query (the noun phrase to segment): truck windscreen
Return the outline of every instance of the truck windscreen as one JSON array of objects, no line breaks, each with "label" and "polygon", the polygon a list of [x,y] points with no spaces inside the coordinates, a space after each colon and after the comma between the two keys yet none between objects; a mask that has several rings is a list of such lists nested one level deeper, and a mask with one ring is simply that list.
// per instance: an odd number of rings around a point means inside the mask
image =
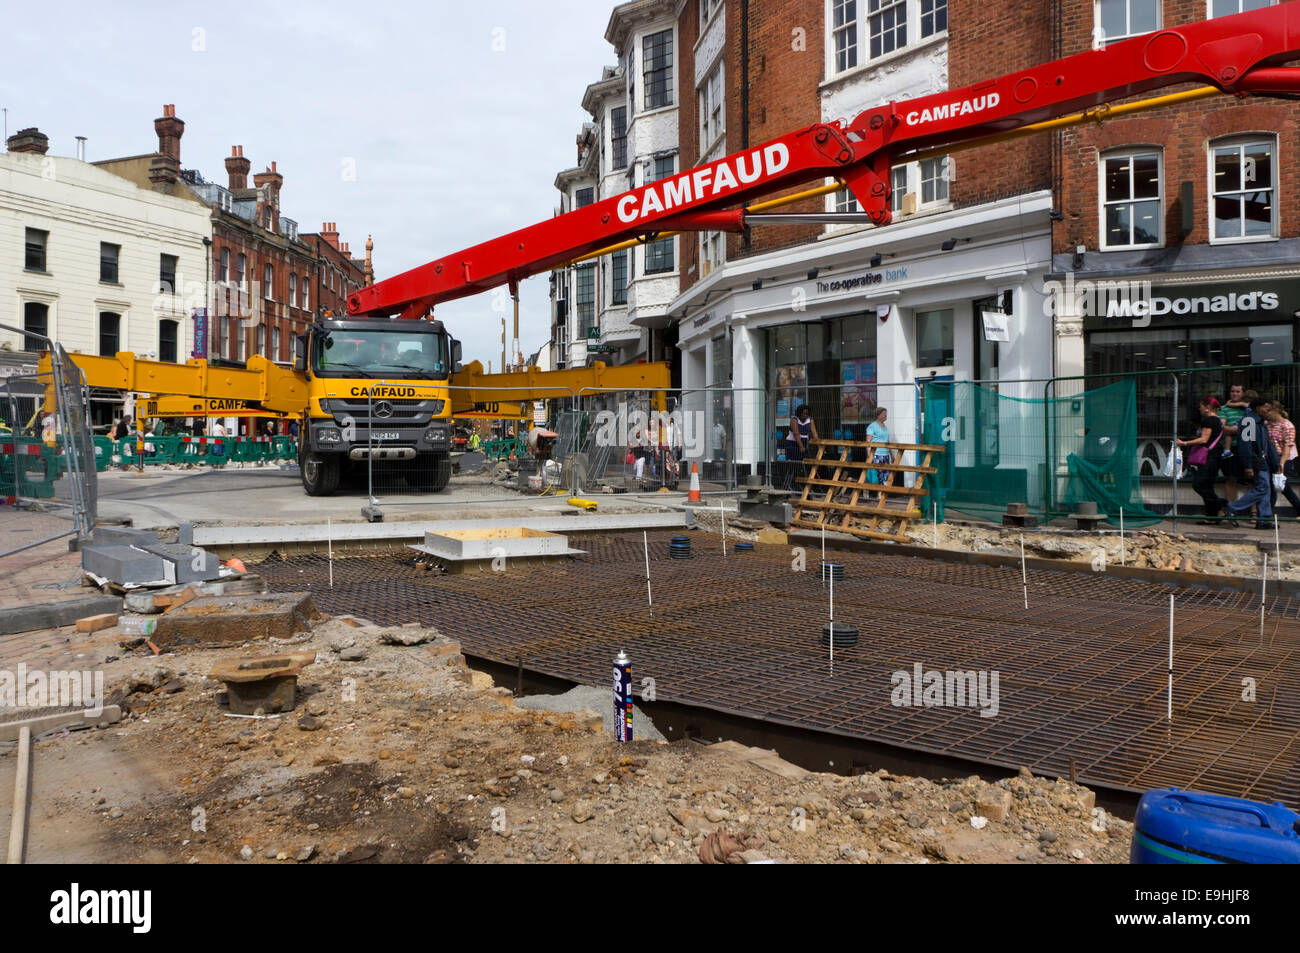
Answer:
[{"label": "truck windscreen", "polygon": [[393,378],[423,378],[446,379],[449,371],[446,336],[435,332],[417,332],[394,329],[379,330],[335,330],[316,338],[314,371],[327,376],[359,376]]}]

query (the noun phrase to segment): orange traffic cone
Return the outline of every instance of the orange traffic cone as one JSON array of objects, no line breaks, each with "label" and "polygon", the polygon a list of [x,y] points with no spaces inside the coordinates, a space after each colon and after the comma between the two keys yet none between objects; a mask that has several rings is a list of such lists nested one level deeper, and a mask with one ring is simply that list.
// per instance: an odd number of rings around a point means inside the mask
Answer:
[{"label": "orange traffic cone", "polygon": [[688,502],[695,503],[702,503],[699,477],[698,466],[697,462],[692,462],[690,486],[688,496]]}]

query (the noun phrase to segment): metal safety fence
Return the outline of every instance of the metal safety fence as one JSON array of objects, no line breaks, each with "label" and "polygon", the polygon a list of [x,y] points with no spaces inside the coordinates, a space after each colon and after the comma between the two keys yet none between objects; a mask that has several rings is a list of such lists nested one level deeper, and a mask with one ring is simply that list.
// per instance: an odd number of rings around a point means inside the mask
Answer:
[{"label": "metal safety fence", "polygon": [[751,439],[748,448],[743,440],[755,436],[762,413],[762,391],[758,388],[735,388],[725,384],[702,388],[629,391],[599,388],[583,388],[578,391],[580,410],[572,411],[579,419],[577,448],[566,465],[572,485],[608,486],[629,491],[689,488],[693,472],[702,485],[732,489],[754,470],[752,464],[738,464],[737,454],[758,449]]},{"label": "metal safety fence", "polygon": [[[810,409],[801,431],[826,438],[861,441],[869,438],[945,446],[926,507],[999,521],[1008,503],[1024,503],[1041,521],[1067,516],[1082,503],[1096,503],[1099,513],[1113,524],[1123,516],[1134,525],[1203,515],[1202,499],[1193,488],[1194,471],[1175,453],[1177,440],[1197,437],[1201,429],[1200,401],[1213,396],[1221,405],[1219,416],[1230,425],[1246,411],[1246,404],[1255,394],[1272,402],[1270,432],[1282,457],[1291,456],[1284,474],[1300,481],[1289,412],[1300,404],[1300,364],[1204,368],[1053,378],[978,381],[924,380],[888,384],[879,382],[775,388],[766,393],[764,447],[755,465],[776,488],[796,489],[805,468],[795,430],[800,406]],[[1233,498],[1248,488],[1228,465],[1208,477],[1220,498]],[[1242,401],[1228,405],[1234,383],[1245,391]],[[1288,509],[1278,514],[1285,520],[1300,514]]]},{"label": "metal safety fence", "polygon": [[60,345],[46,337],[6,325],[0,327],[43,343],[50,360],[48,370],[8,376],[2,386],[5,419],[0,430],[0,500],[7,506],[36,513],[34,537],[0,552],[0,558],[68,537],[88,539],[93,529],[98,505],[97,468],[89,421],[89,395],[84,376]]}]

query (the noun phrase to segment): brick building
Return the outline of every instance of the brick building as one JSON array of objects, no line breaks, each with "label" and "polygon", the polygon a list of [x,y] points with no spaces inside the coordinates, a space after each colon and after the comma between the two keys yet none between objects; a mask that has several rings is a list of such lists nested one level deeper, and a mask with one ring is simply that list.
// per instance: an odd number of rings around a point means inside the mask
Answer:
[{"label": "brick building", "polygon": [[192,334],[178,358],[205,357],[218,362],[242,363],[255,353],[285,364],[292,360],[293,336],[302,333],[317,313],[343,311],[347,294],[367,282],[364,262],[352,258],[346,243],[340,243],[337,228],[328,222],[319,234],[300,234],[297,222],[282,213],[281,198],[285,179],[274,161],[256,174],[241,145],[235,145],[224,162],[227,179],[225,186],[206,179],[199,170],[181,168],[180,143],[185,124],[168,105],[155,124],[159,144],[157,152],[93,163],[109,172],[199,205],[210,217],[211,236],[205,275],[188,275],[182,280],[203,282],[207,308],[196,308],[191,320]]},{"label": "brick building", "polygon": [[[864,429],[867,409],[888,405],[892,431],[906,440],[916,433],[926,381],[982,381],[1008,396],[1041,397],[1043,378],[1250,364],[1250,373],[1210,372],[1185,380],[1196,392],[1220,392],[1235,378],[1269,389],[1300,388],[1293,371],[1300,293],[1300,204],[1286,157],[1300,107],[1279,99],[1217,97],[1143,114],[896,165],[891,175],[893,223],[881,229],[859,221],[755,227],[743,234],[697,233],[676,238],[673,300],[630,323],[655,328],[686,389],[710,388],[690,399],[709,419],[730,427],[742,402],[753,431],[735,433],[733,446],[740,461],[768,459],[796,404],[808,401],[821,431]],[[673,7],[671,95],[678,136],[674,166],[679,172],[820,121],[851,119],[865,109],[960,87],[1169,26],[1254,10],[1277,0],[1059,0],[1028,5],[996,0],[684,0]],[[561,187],[597,188],[598,199],[653,179],[594,159],[647,149],[625,141],[642,103],[625,95],[659,63],[645,36],[613,26],[655,16],[650,0],[617,5],[607,34],[620,58],[587,93],[589,150]],[[1128,279],[1151,289],[1150,314],[1108,316],[1065,290],[1069,281]],[[998,420],[987,419],[953,459],[996,460]],[[842,190],[781,211],[855,213],[856,201]],[[644,276],[643,254],[626,269],[605,258],[595,271]],[[604,280],[596,280],[596,314],[605,317]]]},{"label": "brick building", "polygon": [[[1271,393],[1296,393],[1295,362],[1300,291],[1300,179],[1288,153],[1296,141],[1300,105],[1280,99],[1217,97],[1068,129],[1055,136],[1055,206],[1062,214],[1053,226],[1053,274],[1062,284],[1069,273],[1079,289],[1086,282],[1134,282],[1133,291],[1151,299],[1134,313],[1087,295],[1058,294],[1054,332],[1056,369],[1059,374],[1127,374],[1173,370],[1191,372],[1183,377],[1184,417],[1193,411],[1197,395],[1224,393],[1233,381]],[[1061,56],[1128,36],[1272,5],[1266,0],[1101,0],[1095,10],[1058,11]],[[1216,367],[1249,365],[1252,371],[1207,370]],[[1169,87],[1161,95],[1192,87]]]},{"label": "brick building", "polygon": [[225,163],[229,183],[225,187],[206,181],[196,170],[182,173],[189,185],[211,209],[213,224],[212,269],[214,299],[209,318],[207,350],[216,359],[242,363],[250,354],[259,354],[281,363],[292,360],[292,336],[305,330],[313,315],[315,254],[298,233],[297,222],[281,214],[281,192],[285,181],[274,162],[248,180],[252,162],[244,156],[242,146],[235,145]]},{"label": "brick building", "polygon": [[[1006,172],[1007,189],[985,186],[962,193],[968,159],[943,157],[897,164],[891,176],[893,223],[880,229],[860,221],[756,227],[741,235],[703,234],[683,239],[680,291],[667,310],[677,323],[683,387],[711,389],[687,398],[688,406],[734,432],[735,458],[744,463],[774,456],[773,434],[787,429],[791,411],[808,402],[821,432],[864,433],[871,407],[888,406],[892,433],[906,440],[915,433],[920,413],[919,386],[931,380],[1019,380],[1050,375],[1051,335],[1034,333],[1033,317],[1044,312],[1043,284],[1050,265],[1050,193],[1046,181]],[[900,0],[872,3],[844,0],[694,0],[680,5],[678,78],[683,168],[744,150],[818,121],[851,120],[864,109],[944,91],[968,62],[957,49],[960,14],[990,36],[987,10],[946,0]],[[854,213],[860,210],[844,190],[782,208],[783,212]],[[981,315],[986,311],[1006,314],[1010,340],[989,341]],[[1004,392],[1030,397],[1018,384],[1003,384]],[[1037,59],[1035,50],[1017,50],[1020,59]]]},{"label": "brick building", "polygon": [[368,235],[365,250],[365,258],[361,260],[352,257],[348,242],[341,242],[336,222],[325,222],[318,233],[305,234],[300,237],[311,248],[316,259],[313,302],[317,314],[346,314],[346,299],[351,292],[374,283],[373,260],[373,239]]}]

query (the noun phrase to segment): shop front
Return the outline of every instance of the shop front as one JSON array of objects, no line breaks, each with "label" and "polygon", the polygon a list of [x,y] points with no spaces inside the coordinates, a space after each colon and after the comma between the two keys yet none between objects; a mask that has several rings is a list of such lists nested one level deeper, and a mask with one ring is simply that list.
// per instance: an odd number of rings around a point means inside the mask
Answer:
[{"label": "shop front", "polygon": [[[711,430],[722,422],[737,462],[781,461],[794,413],[807,403],[819,435],[862,441],[878,407],[887,408],[890,437],[899,443],[919,440],[928,382],[982,381],[1013,396],[1032,396],[1019,381],[1051,376],[1052,335],[1042,319],[1047,310],[1043,290],[1049,255],[1046,198],[1041,208],[983,207],[932,220],[832,238],[786,252],[730,263],[676,301],[671,309],[679,314],[684,388],[710,391],[698,408],[707,413]],[[996,447],[996,419],[972,446]]]},{"label": "shop front", "polygon": [[1161,471],[1173,431],[1181,421],[1190,426],[1200,398],[1213,395],[1223,402],[1234,383],[1280,401],[1292,412],[1300,395],[1296,366],[1297,316],[1300,311],[1300,278],[1242,277],[1238,279],[1161,283],[1153,279],[1124,282],[1123,293],[1102,294],[1083,314],[1084,370],[1092,387],[1128,377],[1136,381],[1140,454],[1144,475],[1154,476]]}]

